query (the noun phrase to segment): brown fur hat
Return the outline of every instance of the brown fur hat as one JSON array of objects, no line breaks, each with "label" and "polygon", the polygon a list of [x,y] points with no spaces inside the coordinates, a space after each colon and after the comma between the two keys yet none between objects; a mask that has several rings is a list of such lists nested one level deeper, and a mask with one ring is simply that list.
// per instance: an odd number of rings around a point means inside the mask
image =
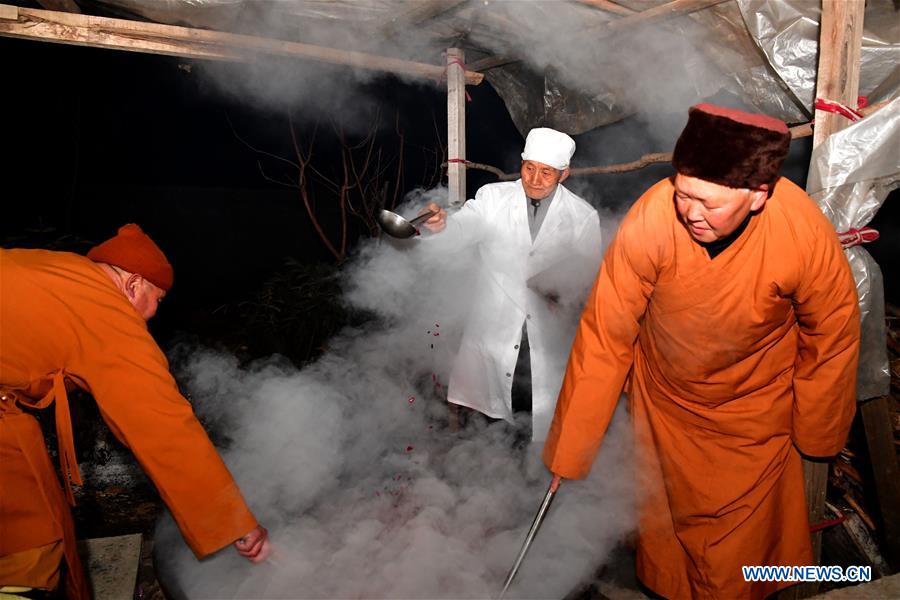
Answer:
[{"label": "brown fur hat", "polygon": [[677,141],[673,155],[672,164],[680,174],[701,179],[734,188],[758,189],[763,184],[773,185],[778,178],[780,169],[788,153],[791,137],[785,122],[775,118],[704,103],[690,107],[688,122]]}]

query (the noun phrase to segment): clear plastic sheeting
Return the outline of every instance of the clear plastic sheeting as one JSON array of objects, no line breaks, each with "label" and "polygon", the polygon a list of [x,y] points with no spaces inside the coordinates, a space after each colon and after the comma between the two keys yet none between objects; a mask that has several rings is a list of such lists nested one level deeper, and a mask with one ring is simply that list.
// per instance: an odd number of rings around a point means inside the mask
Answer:
[{"label": "clear plastic sheeting", "polygon": [[[758,49],[756,42],[748,32],[743,16],[737,3],[728,2],[715,6],[711,9],[698,11],[689,15],[697,26],[693,31],[682,33],[705,41],[707,54],[723,73],[724,80],[722,87],[729,90],[744,102],[746,109],[776,117],[788,123],[806,122],[809,116],[798,106],[796,100]],[[681,22],[683,30],[686,20]]]},{"label": "clear plastic sheeting", "polygon": [[[896,99],[879,111],[828,138],[813,151],[806,190],[840,232],[865,226],[876,213],[889,193],[900,185],[900,100]],[[877,263],[863,247],[857,246],[845,250],[857,285],[862,321],[862,336],[856,397],[861,400],[888,394],[890,387],[890,374],[886,346],[883,276]]]},{"label": "clear plastic sheeting", "polygon": [[539,75],[520,62],[504,68],[488,70],[485,74],[487,80],[502,98],[517,128],[524,137],[531,128],[541,126],[554,128],[576,135],[619,120],[628,115],[612,93],[601,93],[591,96],[580,91],[567,88],[548,75]]},{"label": "clear plastic sheeting", "polygon": [[[812,114],[814,101],[818,51],[820,3],[807,0],[736,0],[750,33],[772,66],[808,114]],[[895,97],[900,89],[900,13],[892,0],[868,0],[866,4],[860,66],[860,94],[868,96],[871,104]]]}]

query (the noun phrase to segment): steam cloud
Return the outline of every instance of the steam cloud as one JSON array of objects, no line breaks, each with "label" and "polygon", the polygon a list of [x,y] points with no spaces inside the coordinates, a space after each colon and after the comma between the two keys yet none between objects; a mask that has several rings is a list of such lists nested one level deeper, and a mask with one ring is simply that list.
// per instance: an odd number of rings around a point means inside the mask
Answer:
[{"label": "steam cloud", "polygon": [[[347,270],[345,302],[378,315],[376,329],[347,329],[331,341],[324,357],[301,371],[274,359],[241,368],[235,358],[205,350],[180,350],[181,377],[200,416],[231,439],[224,457],[260,521],[269,528],[277,552],[270,564],[252,566],[229,549],[199,563],[188,550],[170,518],[160,524],[155,541],[166,583],[190,598],[486,598],[497,595],[551,478],[540,459],[541,443],[516,448],[513,426],[476,419],[458,433],[447,429],[446,387],[479,268],[475,257],[462,252],[440,257],[426,251],[420,240],[363,243]],[[595,45],[572,43],[571,30],[581,28],[581,8],[572,3],[540,3],[485,2],[483,9],[471,5],[469,40],[497,54],[515,54],[539,73],[549,68],[562,83],[611,105],[626,104],[639,112],[637,134],[591,134],[579,141],[578,164],[608,163],[634,159],[644,153],[670,150],[690,104],[730,87],[718,68],[684,35],[660,29]],[[635,523],[629,427],[620,407],[607,434],[589,479],[564,483],[511,592],[509,597],[562,597],[591,576]],[[288,71],[273,63],[246,66],[212,65],[203,68],[225,88],[255,104],[298,109],[313,118],[324,112],[365,126],[375,106],[362,90],[374,73],[293,63]],[[654,181],[670,173],[661,165],[633,175],[570,181],[566,185],[599,207],[605,243],[611,239],[620,217],[601,207],[625,208]],[[438,64],[441,58],[416,31],[373,42],[372,52]],[[437,192],[414,194],[405,208],[411,215],[427,201]],[[346,34],[356,42],[363,38],[348,21]],[[505,27],[506,36],[490,36],[491,27]],[[315,31],[299,37],[316,44]],[[470,144],[478,144],[478,130],[470,132]],[[555,351],[566,357],[570,348],[564,344]],[[628,97],[607,97],[612,88]],[[342,47],[333,40],[317,40],[324,45]]]},{"label": "steam cloud", "polygon": [[[201,562],[192,556],[170,518],[160,522],[155,541],[164,582],[189,598],[484,598],[496,596],[551,479],[540,459],[541,443],[515,448],[515,428],[506,423],[474,419],[460,432],[449,432],[443,394],[464,324],[478,267],[472,257],[461,252],[438,261],[420,240],[370,242],[362,246],[347,272],[346,302],[377,313],[379,326],[369,330],[349,329],[334,338],[322,359],[301,370],[273,359],[242,369],[235,358],[207,350],[180,350],[181,377],[197,411],[216,431],[224,431],[231,441],[223,455],[258,519],[269,528],[277,552],[270,563],[254,567],[229,549]],[[634,523],[629,431],[624,414],[617,414],[590,477],[585,482],[564,482],[509,597],[561,597],[592,575]],[[409,213],[434,196],[438,191],[415,195],[405,209]],[[569,347],[555,349],[565,357]]]},{"label": "steam cloud", "polygon": [[[657,152],[669,150],[689,105],[723,92],[746,98],[748,82],[726,72],[742,61],[726,44],[710,48],[708,32],[710,27],[726,30],[734,19],[743,27],[736,7],[728,17],[705,16],[703,21],[682,17],[664,25],[652,24],[610,35],[582,33],[587,25],[601,26],[607,13],[580,4],[555,1],[531,0],[527,3],[490,1],[469,3],[440,15],[441,26],[423,27],[401,21],[390,24],[390,15],[397,15],[397,6],[387,2],[335,3],[323,9],[274,3],[254,11],[252,19],[240,22],[242,32],[278,39],[294,39],[327,47],[360,50],[375,56],[395,57],[429,64],[442,65],[444,45],[452,45],[459,32],[465,32],[465,44],[496,56],[515,56],[536,74],[548,74],[552,79],[582,93],[621,117],[635,114],[648,123],[648,151]],[[201,62],[198,69],[219,89],[259,106],[294,109],[300,118],[341,116],[349,130],[364,131],[377,103],[366,91],[366,85],[383,76],[381,72],[351,67],[334,67],[314,62],[269,57],[246,64]],[[412,85],[443,85],[439,82],[400,74],[396,76]],[[202,15],[183,13],[184,17],[202,20]],[[222,23],[212,22],[211,26],[230,28]],[[482,55],[472,50],[470,61]]]}]

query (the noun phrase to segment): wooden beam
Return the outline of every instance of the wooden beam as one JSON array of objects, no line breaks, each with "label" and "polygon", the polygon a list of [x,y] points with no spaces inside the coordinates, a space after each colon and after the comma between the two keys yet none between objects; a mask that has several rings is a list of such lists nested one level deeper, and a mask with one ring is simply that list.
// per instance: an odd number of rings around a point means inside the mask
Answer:
[{"label": "wooden beam", "polygon": [[573,0],[574,2],[623,16],[627,16],[639,12],[621,5],[620,5],[610,0]]},{"label": "wooden beam", "polygon": [[475,72],[482,72],[508,64],[519,62],[519,59],[502,56],[490,56],[466,65],[467,70]]},{"label": "wooden beam", "polygon": [[447,168],[448,180],[448,199],[450,203],[463,203],[466,199],[466,166],[463,162],[466,155],[466,133],[465,129],[466,119],[466,94],[462,66],[465,57],[464,50],[457,48],[449,48],[447,52],[447,78],[448,138],[448,164]]},{"label": "wooden beam", "polygon": [[[445,67],[368,54],[295,42],[268,39],[245,35],[151,23],[0,5],[0,36],[20,38],[94,47],[191,58],[251,62],[272,56],[295,58],[413,77],[438,80],[444,75]],[[463,80],[470,85],[478,85],[483,79],[483,74],[466,71]]]},{"label": "wooden beam", "polygon": [[722,3],[729,0],[674,0],[662,5],[587,28],[578,33],[599,36],[603,36],[639,25],[644,25],[671,18],[684,15]]}]

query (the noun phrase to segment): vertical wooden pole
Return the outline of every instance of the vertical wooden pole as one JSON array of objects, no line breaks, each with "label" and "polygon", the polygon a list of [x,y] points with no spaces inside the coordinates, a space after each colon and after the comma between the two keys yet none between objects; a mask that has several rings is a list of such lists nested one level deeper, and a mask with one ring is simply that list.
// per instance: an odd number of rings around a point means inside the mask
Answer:
[{"label": "vertical wooden pole", "polygon": [[[842,0],[824,0],[820,39],[820,58],[817,79],[817,97],[834,100],[855,108],[858,94],[860,54],[865,2]],[[887,560],[895,570],[900,564],[900,473],[894,448],[887,397],[881,397],[861,403],[859,408],[863,422],[882,520],[884,548]],[[816,110],[813,145],[817,146],[831,134],[849,125],[849,121],[841,115]],[[817,546],[815,558],[819,558]],[[819,546],[822,541],[814,539]]]},{"label": "vertical wooden pole", "polygon": [[[816,86],[816,97],[839,102],[855,108],[857,104],[861,47],[865,2],[841,0],[822,0],[822,13],[820,21],[819,56]],[[804,476],[809,520],[812,524],[823,520],[829,463],[822,461],[804,461]],[[846,117],[816,109],[813,146],[817,146],[829,136],[850,124]],[[821,558],[822,531],[812,534],[814,559],[818,565]],[[805,584],[798,591],[801,597],[815,595],[818,584]]]},{"label": "vertical wooden pole", "polygon": [[446,53],[447,69],[448,147],[448,164],[447,169],[448,177],[449,203],[463,203],[466,198],[466,168],[464,163],[458,161],[466,158],[465,115],[466,92],[465,85],[465,57],[464,50],[456,48],[449,48]]},{"label": "vertical wooden pole", "polygon": [[[804,459],[803,468],[809,524],[814,524],[823,520],[826,495],[828,474],[830,461],[811,461]],[[819,564],[821,557],[821,551],[822,531],[811,533],[814,559],[815,563]],[[818,587],[814,585],[814,589]]]},{"label": "vertical wooden pole", "polygon": [[[465,54],[463,49],[449,48],[446,53],[447,105],[448,144],[447,148],[448,202],[452,204],[461,205],[466,199],[466,165],[460,161],[466,158],[465,116],[466,100],[465,77]],[[448,402],[448,416],[450,432],[457,432],[460,425],[459,406]]]},{"label": "vertical wooden pole", "polygon": [[895,572],[900,566],[900,468],[894,446],[893,432],[888,395],[861,403],[860,408],[874,478],[876,493],[882,518],[882,522],[885,557],[890,566]]},{"label": "vertical wooden pole", "polygon": [[[820,24],[819,57],[816,85],[816,97],[839,102],[856,109],[858,95],[861,48],[865,2],[842,0],[822,0],[822,13]],[[813,142],[814,148],[832,134],[848,126],[851,122],[841,115],[816,109]]]}]

